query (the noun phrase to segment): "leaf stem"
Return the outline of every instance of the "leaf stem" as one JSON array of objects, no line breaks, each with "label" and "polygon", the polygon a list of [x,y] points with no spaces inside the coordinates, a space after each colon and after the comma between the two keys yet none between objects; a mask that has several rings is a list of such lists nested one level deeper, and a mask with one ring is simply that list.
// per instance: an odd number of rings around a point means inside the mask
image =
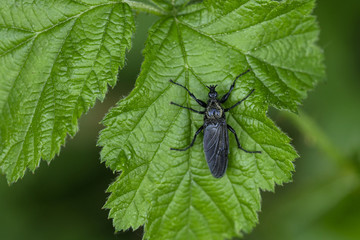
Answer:
[{"label": "leaf stem", "polygon": [[124,0],[123,2],[128,4],[131,8],[135,10],[152,14],[158,16],[164,16],[168,15],[167,13],[160,9],[148,4],[140,2],[128,0]]},{"label": "leaf stem", "polygon": [[315,122],[314,120],[309,117],[305,112],[299,111],[299,115],[287,112],[282,112],[279,114],[290,120],[299,130],[305,137],[311,139],[319,148],[322,151],[339,166],[343,167],[344,171],[345,170],[355,169],[352,165],[352,161],[341,152],[336,145],[334,145],[328,137]]}]

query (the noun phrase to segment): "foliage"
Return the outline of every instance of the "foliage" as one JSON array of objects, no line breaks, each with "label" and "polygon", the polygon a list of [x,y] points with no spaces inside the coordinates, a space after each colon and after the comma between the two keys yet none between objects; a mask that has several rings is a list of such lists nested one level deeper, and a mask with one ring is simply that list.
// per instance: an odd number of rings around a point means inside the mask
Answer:
[{"label": "foliage", "polygon": [[[260,209],[260,189],[273,191],[275,183],[280,184],[291,180],[292,162],[297,156],[286,135],[280,131],[266,115],[269,106],[294,112],[306,94],[323,76],[322,53],[315,43],[319,34],[315,19],[311,14],[314,4],[314,0],[302,0],[277,2],[268,0],[222,1],[209,0],[202,3],[187,4],[190,1],[153,1],[154,5],[139,2],[85,1],[21,1],[5,0],[0,20],[0,167],[11,183],[23,176],[27,168],[34,171],[42,158],[49,162],[59,151],[67,134],[72,136],[77,132],[77,119],[106,94],[107,85],[115,85],[117,68],[124,66],[125,52],[131,45],[131,37],[134,27],[132,8],[162,16],[150,29],[144,53],[145,60],[134,90],[107,114],[103,122],[106,128],[100,135],[99,145],[103,147],[101,157],[108,167],[121,174],[108,190],[111,194],[106,205],[118,231],[145,224],[145,239],[218,239],[229,238],[251,230],[257,221],[257,213]],[[227,120],[237,131],[245,149],[262,150],[262,154],[248,154],[237,149],[234,138],[230,137],[230,160],[227,174],[221,179],[214,179],[210,174],[203,155],[201,140],[187,152],[171,152],[168,148],[186,146],[202,122],[201,116],[170,105],[170,101],[197,108],[196,104],[185,92],[169,83],[169,79],[184,84],[201,99],[206,99],[206,85],[218,84],[218,93],[226,93],[235,76],[249,68],[253,70],[239,80],[226,106],[230,106],[247,94],[254,87],[256,93],[227,115]]]},{"label": "foliage", "polygon": [[115,85],[118,68],[124,66],[125,50],[131,46],[131,35],[134,28],[134,24],[131,10],[127,4],[102,1],[95,4],[89,4],[71,1],[39,1],[32,3],[28,1],[16,2],[9,0],[2,3],[0,23],[0,66],[0,128],[1,132],[0,151],[0,168],[7,176],[9,182],[13,182],[24,175],[26,168],[34,171],[39,164],[41,158],[49,162],[59,151],[61,145],[65,143],[66,134],[74,135],[78,130],[77,122],[82,113],[94,105],[96,99],[103,99],[107,90],[107,83],[111,86]]},{"label": "foliage", "polygon": [[[257,213],[260,209],[260,198],[259,189],[273,190],[275,183],[281,184],[291,180],[292,162],[297,156],[288,139],[266,116],[268,105],[296,112],[296,105],[304,98],[306,93],[323,75],[321,50],[314,45],[318,32],[313,16],[309,16],[313,7],[313,1],[286,1],[282,3],[270,1],[228,1],[224,4],[209,1],[204,4],[191,5],[178,12],[177,16],[163,17],[150,30],[144,54],[145,58],[140,76],[132,93],[109,112],[103,123],[108,127],[101,133],[99,144],[103,146],[102,158],[111,169],[122,173],[108,190],[111,194],[106,205],[118,231],[145,224],[145,239],[222,239],[238,235],[240,231],[249,232],[257,221]],[[169,147],[181,147],[189,144],[197,128],[202,125],[202,116],[170,105],[170,100],[197,109],[197,104],[186,92],[169,83],[170,79],[185,85],[201,99],[206,99],[207,94],[206,85],[218,84],[219,93],[226,93],[235,76],[249,68],[253,70],[239,80],[228,104],[229,107],[247,94],[254,87],[257,93],[227,116],[228,121],[240,134],[240,140],[246,149],[261,150],[263,154],[247,154],[236,148],[235,139],[231,137],[229,168],[225,177],[219,180],[210,176],[199,139],[194,147],[185,152],[170,152]]]}]

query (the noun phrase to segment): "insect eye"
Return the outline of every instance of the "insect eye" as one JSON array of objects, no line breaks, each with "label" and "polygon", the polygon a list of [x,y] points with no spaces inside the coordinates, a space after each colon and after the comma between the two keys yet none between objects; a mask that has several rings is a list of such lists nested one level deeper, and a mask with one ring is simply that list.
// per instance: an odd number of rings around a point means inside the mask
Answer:
[{"label": "insect eye", "polygon": [[216,98],[217,96],[217,92],[211,92],[207,95],[211,98]]}]

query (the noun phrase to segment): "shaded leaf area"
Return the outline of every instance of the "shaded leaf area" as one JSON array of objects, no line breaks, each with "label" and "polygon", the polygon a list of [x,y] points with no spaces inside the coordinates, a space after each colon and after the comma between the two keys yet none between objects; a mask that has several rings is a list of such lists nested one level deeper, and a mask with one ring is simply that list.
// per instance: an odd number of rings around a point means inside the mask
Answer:
[{"label": "shaded leaf area", "polygon": [[[289,143],[290,139],[265,115],[269,105],[282,109],[296,111],[296,107],[324,74],[321,50],[314,44],[318,36],[318,28],[314,17],[310,15],[315,1],[305,0],[277,2],[271,1],[250,0],[246,1],[207,1],[203,4],[192,4],[178,12],[178,16],[162,18],[151,28],[144,53],[145,57],[141,73],[131,94],[110,111],[103,121],[107,128],[101,132],[99,145],[104,147],[100,155],[109,168],[122,173],[108,189],[111,194],[106,204],[117,230],[135,229],[145,223],[145,239],[222,239],[240,235],[251,230],[257,222],[257,213],[260,209],[260,189],[273,190],[275,185],[290,181],[294,168],[292,162],[298,155]],[[213,178],[207,166],[202,148],[202,134],[198,137],[195,146],[184,152],[170,151],[170,147],[184,147],[189,145],[195,132],[203,123],[203,116],[169,104],[171,101],[200,110],[200,106],[182,89],[170,83],[169,79],[185,85],[200,99],[207,100],[207,85],[218,84],[217,91],[221,95],[227,92],[234,78],[251,67],[252,71],[239,79],[225,107],[231,106],[249,93],[252,88],[257,89],[254,94],[227,115],[227,121],[236,130],[244,149],[261,150],[263,154],[249,154],[237,149],[234,136],[230,134],[230,146],[229,165],[226,175],[220,179]]]},{"label": "shaded leaf area", "polygon": [[0,23],[0,170],[7,175],[8,182],[13,182],[24,175],[27,168],[34,171],[42,159],[49,161],[58,153],[68,133],[72,136],[77,132],[78,126],[77,122],[82,113],[87,111],[95,103],[96,99],[102,100],[107,90],[107,85],[114,86],[119,66],[123,68],[125,57],[125,52],[131,45],[131,37],[134,27],[132,12],[127,4],[104,1],[98,1],[90,3],[66,0],[58,1],[15,1],[7,0],[2,3]]},{"label": "shaded leaf area", "polygon": [[176,11],[181,8],[186,6],[186,4],[187,4],[193,0],[147,0],[157,5],[157,7],[158,7],[166,11],[172,12],[170,11]]}]

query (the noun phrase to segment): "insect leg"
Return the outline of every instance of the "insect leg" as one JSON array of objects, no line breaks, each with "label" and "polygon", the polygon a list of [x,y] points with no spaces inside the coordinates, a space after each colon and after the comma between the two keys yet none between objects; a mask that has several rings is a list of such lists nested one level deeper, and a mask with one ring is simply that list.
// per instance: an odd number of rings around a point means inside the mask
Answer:
[{"label": "insect leg", "polygon": [[224,103],[227,100],[235,85],[236,80],[240,77],[244,75],[250,71],[252,69],[248,69],[248,70],[242,73],[236,77],[231,86],[228,92],[221,98],[220,103]]},{"label": "insect leg", "polygon": [[173,81],[174,80],[169,80],[170,82],[179,86],[183,87],[196,102],[201,106],[205,108],[207,107],[207,104],[201,100],[196,98],[194,94],[189,91],[186,87],[180,84]]},{"label": "insect leg", "polygon": [[197,131],[194,136],[192,141],[189,146],[183,149],[170,148],[170,150],[183,151],[184,151],[192,147],[193,146],[197,136],[203,129],[203,126],[201,126]]},{"label": "insect leg", "polygon": [[169,103],[175,105],[176,105],[176,106],[187,109],[200,114],[204,114],[206,112],[204,111],[198,111],[194,109],[180,105],[176,103],[172,102]]},{"label": "insect leg", "polygon": [[232,106],[228,108],[224,109],[224,112],[226,112],[230,110],[238,105],[249,97],[255,90],[256,89],[252,89],[250,93],[245,97],[241,100]]},{"label": "insect leg", "polygon": [[238,148],[242,150],[247,153],[261,153],[261,151],[250,151],[246,150],[243,148],[242,148],[238,138],[236,132],[231,126],[227,124],[227,128],[233,133],[237,142]]}]

